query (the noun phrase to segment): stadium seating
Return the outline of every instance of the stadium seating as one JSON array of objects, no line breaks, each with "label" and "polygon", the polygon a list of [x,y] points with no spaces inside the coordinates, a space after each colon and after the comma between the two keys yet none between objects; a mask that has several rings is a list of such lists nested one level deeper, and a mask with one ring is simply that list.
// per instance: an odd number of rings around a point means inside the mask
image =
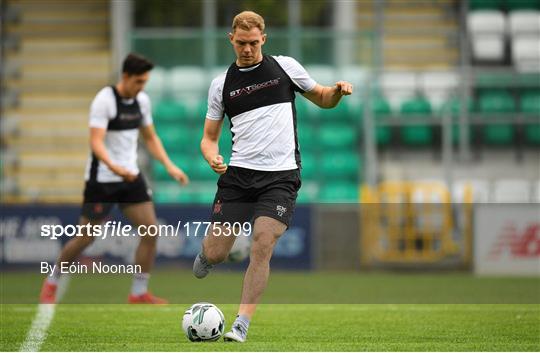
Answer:
[{"label": "stadium seating", "polygon": [[517,10],[529,10],[540,9],[540,1],[536,0],[506,0],[505,4],[506,10],[510,11]]},{"label": "stadium seating", "polygon": [[493,202],[500,203],[522,203],[529,202],[531,198],[531,187],[530,183],[526,180],[518,179],[509,179],[507,180],[498,180],[494,182],[493,187]]},{"label": "stadium seating", "polygon": [[476,10],[495,9],[502,9],[505,2],[505,0],[469,0],[469,6],[471,10]]},{"label": "stadium seating", "polygon": [[519,35],[536,34],[536,35],[540,34],[540,11],[532,10],[516,10],[509,13],[508,18],[508,29],[512,37]]},{"label": "stadium seating", "polygon": [[[521,95],[520,102],[520,109],[522,113],[530,114],[536,116],[537,118],[540,117],[540,90],[536,91],[532,91],[526,92]],[[531,144],[540,145],[540,122],[539,123],[526,125],[525,132],[525,138],[527,142]]]},{"label": "stadium seating", "polygon": [[347,182],[334,182],[332,183],[324,184],[321,188],[319,195],[319,200],[322,202],[329,203],[354,202],[358,202],[359,198],[359,191],[357,183]]},{"label": "stadium seating", "polygon": [[468,13],[468,29],[470,33],[472,42],[472,49],[473,57],[478,60],[489,61],[503,61],[504,57],[504,39],[506,28],[506,19],[501,11],[493,10],[480,10]]},{"label": "stadium seating", "polygon": [[156,203],[180,203],[203,204],[208,204],[212,203],[215,195],[216,187],[215,182],[193,182],[187,186],[180,186],[177,182],[166,181],[164,182],[155,183],[155,191],[153,198]]},{"label": "stadium seating", "polygon": [[157,125],[158,122],[178,122],[185,119],[187,112],[186,107],[178,101],[174,101],[168,99],[159,101],[154,107],[153,115]]},{"label": "stadium seating", "polygon": [[318,183],[307,180],[303,180],[302,182],[302,186],[299,192],[298,191],[297,203],[313,203],[318,201],[319,186]]},{"label": "stadium seating", "polygon": [[357,147],[357,130],[348,124],[342,123],[323,123],[318,130],[318,141],[322,149],[326,151],[330,151],[340,149],[355,150]]},{"label": "stadium seating", "polygon": [[167,123],[158,123],[156,126],[157,134],[161,139],[163,144],[167,151],[171,152],[182,151],[191,151],[198,148],[198,140],[192,129],[184,126],[179,125],[175,125]]},{"label": "stadium seating", "polygon": [[322,85],[332,85],[335,81],[336,77],[336,73],[334,69],[330,66],[326,65],[308,65],[304,67],[306,70],[315,81]]},{"label": "stadium seating", "polygon": [[[224,126],[222,129],[222,131],[219,142],[219,149],[220,153],[224,158],[224,160],[228,163],[232,153],[232,136],[230,131],[228,127]],[[200,143],[197,144],[197,149],[201,148],[200,147]]]},{"label": "stadium seating", "polygon": [[360,115],[356,107],[352,105],[350,99],[342,99],[337,106],[331,109],[321,109],[322,122],[346,121],[351,123],[353,127],[354,126],[358,126],[360,122]]},{"label": "stadium seating", "polygon": [[189,107],[187,113],[186,119],[188,123],[194,124],[199,126],[203,126],[207,111],[208,103],[206,97],[202,98],[197,97],[197,99],[189,101]]},{"label": "stadium seating", "polygon": [[540,72],[540,11],[527,9],[529,10],[520,10],[512,11],[508,16],[508,20],[511,43],[512,57],[512,61],[518,70],[525,72],[529,71],[536,72]]},{"label": "stadium seating", "polygon": [[206,181],[207,180],[212,180],[217,181],[218,175],[210,167],[204,158],[199,153],[190,159],[191,178],[198,181],[202,180]]},{"label": "stadium seating", "polygon": [[308,180],[313,180],[317,178],[319,169],[319,164],[318,166],[316,155],[311,153],[301,153],[301,163],[302,167],[301,172],[302,178]]},{"label": "stadium seating", "polygon": [[298,94],[295,100],[295,104],[297,115],[297,120],[302,121],[308,122],[313,124],[318,122],[322,117],[323,113],[323,109],[317,107],[313,104],[303,97]]},{"label": "stadium seating", "polygon": [[528,36],[524,35],[514,37],[511,44],[512,50],[512,59],[518,71],[525,72],[540,72],[540,35]]},{"label": "stadium seating", "polygon": [[[174,163],[185,172],[189,175],[192,175],[193,167],[191,161],[193,157],[185,153],[170,153],[169,156]],[[161,163],[157,161],[152,161],[152,172],[153,178],[157,180],[161,180],[165,181],[170,180],[170,177]]]},{"label": "stadium seating", "polygon": [[499,145],[506,144],[510,144],[513,140],[514,136],[512,124],[505,124],[507,123],[489,125],[489,120],[490,116],[498,114],[511,113],[516,111],[516,106],[513,98],[508,91],[495,89],[493,90],[486,90],[480,93],[478,101],[478,109],[479,113],[483,113],[488,125],[483,128],[483,139],[486,143]]},{"label": "stadium seating", "polygon": [[150,77],[148,81],[145,86],[145,91],[151,97],[152,102],[156,102],[164,98],[168,92],[167,71],[164,67],[155,66],[151,72]]},{"label": "stadium seating", "polygon": [[[429,144],[433,142],[433,135],[431,126],[424,124],[405,126],[401,128],[400,133],[401,140],[407,144],[419,146]],[[410,115],[416,116],[423,115],[427,116],[431,115],[432,109],[430,103],[424,98],[419,96],[403,103],[400,113],[405,116]]]},{"label": "stadium seating", "polygon": [[[438,116],[442,117],[443,114],[450,112],[452,119],[452,143],[458,143],[460,136],[459,119],[459,115],[461,111],[462,102],[460,98],[454,97],[444,103],[440,108]],[[468,101],[468,112],[471,113],[474,111],[474,104],[471,98]],[[472,130],[469,126],[469,140],[473,139],[472,138]]]},{"label": "stadium seating", "polygon": [[540,204],[540,180],[537,180],[534,184],[533,189],[534,187],[533,196],[533,197],[531,201],[536,203]]},{"label": "stadium seating", "polygon": [[428,71],[420,74],[420,88],[422,95],[426,97],[429,101],[434,110],[435,110],[442,106],[456,91],[459,86],[459,77],[457,73],[453,71]]},{"label": "stadium seating", "polygon": [[[391,115],[391,108],[389,102],[380,96],[376,97],[372,100],[372,109],[375,119],[385,116]],[[387,126],[376,126],[375,130],[376,134],[376,140],[377,144],[382,145],[386,145],[390,142],[392,137],[391,128]]]},{"label": "stadium seating", "polygon": [[380,85],[382,92],[389,102],[393,110],[398,110],[403,102],[414,97],[418,89],[418,81],[415,73],[409,71],[405,72],[386,72],[381,75],[380,80]]},{"label": "stadium seating", "polygon": [[457,180],[453,183],[452,197],[455,202],[462,202],[466,201],[464,196],[464,192],[467,187],[471,187],[472,193],[473,201],[477,203],[486,203],[490,201],[490,196],[491,192],[489,180],[479,179],[461,179]]},{"label": "stadium seating", "polygon": [[540,2],[537,0],[469,0],[469,8],[472,10],[479,10],[492,9],[505,11],[509,11],[527,9],[540,9]]},{"label": "stadium seating", "polygon": [[[367,72],[365,68],[358,66],[346,66],[337,69],[337,74],[335,78],[340,80],[345,79],[351,83],[356,91],[357,92],[364,87],[367,77]],[[327,82],[323,84],[331,85],[335,82]]]},{"label": "stadium seating", "polygon": [[200,94],[208,89],[208,82],[210,78],[200,66],[178,66],[170,69],[170,85],[173,96],[177,99],[181,99],[187,96],[198,97]]},{"label": "stadium seating", "polygon": [[528,9],[529,10],[516,10],[511,12],[508,16],[509,31],[511,42],[512,61],[519,71],[525,71],[540,72],[540,11]]},{"label": "stadium seating", "polygon": [[322,155],[319,161],[320,171],[322,177],[328,180],[333,182],[337,180],[352,180],[356,181],[358,179],[359,171],[362,168],[361,159],[357,151],[344,151],[340,152],[329,152]]},{"label": "stadium seating", "polygon": [[311,124],[303,122],[297,122],[297,129],[298,139],[301,151],[318,151],[319,142],[317,139],[317,131],[315,127]]}]

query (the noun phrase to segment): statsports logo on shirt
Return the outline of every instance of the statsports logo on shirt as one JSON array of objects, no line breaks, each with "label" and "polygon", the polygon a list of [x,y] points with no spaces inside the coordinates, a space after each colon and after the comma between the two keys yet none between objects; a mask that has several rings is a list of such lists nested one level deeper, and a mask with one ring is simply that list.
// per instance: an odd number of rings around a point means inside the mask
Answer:
[{"label": "statsports logo on shirt", "polygon": [[230,92],[230,97],[232,98],[236,98],[241,96],[245,94],[250,94],[261,89],[262,89],[278,85],[279,83],[280,78],[276,78],[276,79],[269,80],[265,82],[254,84],[240,89],[234,90]]}]

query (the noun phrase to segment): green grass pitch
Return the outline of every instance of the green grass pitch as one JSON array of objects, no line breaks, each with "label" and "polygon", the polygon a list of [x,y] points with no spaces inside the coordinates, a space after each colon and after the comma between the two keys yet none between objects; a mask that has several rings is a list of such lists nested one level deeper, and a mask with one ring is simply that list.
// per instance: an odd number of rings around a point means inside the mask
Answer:
[{"label": "green grass pitch", "polygon": [[[272,274],[268,290],[250,328],[247,344],[217,342],[207,343],[192,343],[185,338],[180,328],[183,311],[195,301],[211,301],[218,305],[226,316],[228,329],[235,315],[242,277],[240,272],[217,272],[205,280],[194,280],[187,271],[159,270],[154,273],[151,282],[153,291],[172,300],[175,304],[159,306],[116,304],[125,301],[130,282],[129,276],[78,276],[72,278],[62,304],[57,304],[55,314],[40,349],[44,351],[534,351],[540,351],[540,280],[536,278],[479,278],[463,273],[440,274],[338,273],[276,272]],[[1,336],[0,351],[20,351],[37,309],[35,302],[41,283],[41,276],[35,273],[10,272],[2,274]]]}]

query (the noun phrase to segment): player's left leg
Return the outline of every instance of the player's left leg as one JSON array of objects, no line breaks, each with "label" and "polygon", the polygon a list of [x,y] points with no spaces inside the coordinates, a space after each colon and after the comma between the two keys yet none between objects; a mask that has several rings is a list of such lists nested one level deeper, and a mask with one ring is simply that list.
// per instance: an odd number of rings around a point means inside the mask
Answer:
[{"label": "player's left leg", "polygon": [[[237,317],[230,332],[226,333],[224,337],[226,341],[244,342],[246,339],[248,326],[267,284],[270,270],[270,262],[275,244],[288,227],[292,219],[298,193],[301,186],[300,173],[297,169],[295,170],[265,173],[266,185],[261,185],[255,206],[254,217],[252,246],[250,256],[250,263],[245,273],[242,292],[242,298]],[[262,179],[262,175],[257,176]]]},{"label": "player's left leg", "polygon": [[252,247],[250,257],[250,262],[244,277],[241,302],[237,317],[230,332],[226,333],[224,337],[225,341],[233,341],[244,342],[246,338],[249,322],[254,313],[262,295],[267,285],[270,271],[270,262],[275,244],[283,233],[287,230],[287,225],[275,219],[265,216],[261,216],[255,219],[254,225]]},{"label": "player's left leg", "polygon": [[[164,304],[168,302],[151,294],[148,290],[148,281],[150,276],[150,272],[153,266],[156,252],[157,236],[144,235],[140,237],[140,241],[135,253],[135,263],[141,266],[141,273],[134,274],[131,292],[128,298],[128,302],[134,303]],[[149,201],[138,203],[123,205],[122,210],[125,215],[136,228],[142,225],[147,227],[151,225],[157,225],[157,218],[155,212],[153,203]]]}]

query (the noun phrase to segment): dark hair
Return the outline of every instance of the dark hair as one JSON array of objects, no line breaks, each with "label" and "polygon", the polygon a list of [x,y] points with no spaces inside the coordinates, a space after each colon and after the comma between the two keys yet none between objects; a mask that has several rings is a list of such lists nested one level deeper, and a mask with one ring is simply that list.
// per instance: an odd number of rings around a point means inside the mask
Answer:
[{"label": "dark hair", "polygon": [[140,75],[145,73],[151,70],[154,66],[152,62],[140,55],[131,53],[123,60],[122,72],[131,75]]}]

